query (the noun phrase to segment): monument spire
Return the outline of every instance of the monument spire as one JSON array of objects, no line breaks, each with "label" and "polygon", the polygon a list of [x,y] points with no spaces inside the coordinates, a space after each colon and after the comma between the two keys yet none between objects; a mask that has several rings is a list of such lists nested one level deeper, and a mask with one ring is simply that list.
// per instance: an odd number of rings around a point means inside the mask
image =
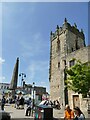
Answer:
[{"label": "monument spire", "polygon": [[10,89],[14,90],[15,89],[17,88],[18,76],[18,72],[19,62],[19,58],[17,58],[16,63],[14,68],[12,77],[10,85]]}]

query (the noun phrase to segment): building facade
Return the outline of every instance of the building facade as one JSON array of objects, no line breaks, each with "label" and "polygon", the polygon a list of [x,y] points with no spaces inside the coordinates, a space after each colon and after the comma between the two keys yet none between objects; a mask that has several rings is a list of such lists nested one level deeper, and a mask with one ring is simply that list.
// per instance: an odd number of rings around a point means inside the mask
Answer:
[{"label": "building facade", "polygon": [[47,95],[46,88],[45,87],[37,86],[33,86],[30,84],[25,84],[24,87],[17,87],[16,92],[17,93],[19,91],[21,91],[21,94],[23,92],[27,95],[29,95],[30,93],[31,98],[35,100],[35,104],[39,105],[38,104],[43,100],[43,95]]},{"label": "building facade", "polygon": [[0,90],[5,90],[10,88],[10,84],[6,83],[0,83]]},{"label": "building facade", "polygon": [[53,32],[51,32],[50,39],[50,67],[49,72],[50,90],[50,96],[51,100],[56,100],[57,98],[64,107],[66,103],[67,104],[70,104],[71,107],[77,106],[77,105],[81,107],[83,103],[82,102],[82,95],[77,95],[79,94],[72,92],[74,91],[69,91],[65,86],[65,81],[67,77],[66,73],[65,72],[66,67],[68,68],[74,65],[76,61],[75,60],[75,59],[79,60],[84,63],[90,61],[89,57],[90,55],[90,46],[86,46],[85,43],[85,38],[82,28],[80,32],[80,29],[79,31],[76,24],[75,24],[72,26],[68,23],[66,17],[64,21],[64,22],[61,28],[60,26],[59,28],[58,24],[56,30],[53,34]]},{"label": "building facade", "polygon": [[0,83],[0,99],[3,97],[1,96],[7,94],[8,91],[10,87],[10,84],[6,83]]}]

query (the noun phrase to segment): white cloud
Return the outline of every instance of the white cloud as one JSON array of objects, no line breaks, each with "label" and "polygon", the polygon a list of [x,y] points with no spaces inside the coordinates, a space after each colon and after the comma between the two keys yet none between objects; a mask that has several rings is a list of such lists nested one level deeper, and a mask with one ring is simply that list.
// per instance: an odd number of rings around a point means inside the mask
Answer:
[{"label": "white cloud", "polygon": [[[5,80],[5,76],[1,76],[0,79],[0,83],[4,82],[2,81]],[[1,75],[1,74],[0,73],[0,75]]]},{"label": "white cloud", "polygon": [[[49,50],[47,48],[48,46],[46,42],[44,44],[44,40],[41,34],[39,33],[35,33],[37,34],[30,35],[30,38],[32,42],[28,41],[30,42],[28,42],[24,40],[22,40],[20,44],[21,44],[21,47],[19,48],[22,48],[22,55],[24,59],[28,59],[26,61],[30,60],[29,61],[28,64],[29,64],[27,69],[26,72],[28,74],[27,77],[28,75],[27,81],[29,81],[31,83],[37,79],[37,76],[40,76],[40,81],[45,82],[43,81],[48,79],[47,76],[48,76],[49,62],[46,60],[42,60],[41,56],[44,55],[46,55],[44,54],[48,52],[45,50]],[[38,60],[37,58],[38,56]]]},{"label": "white cloud", "polygon": [[29,74],[27,75],[31,74],[29,75],[31,76],[27,76],[31,79],[29,80],[33,80],[35,75],[35,65],[33,64],[29,66],[28,68],[28,72]]},{"label": "white cloud", "polygon": [[49,73],[48,69],[49,71],[48,67],[49,69],[49,65],[47,61],[34,61],[28,66],[27,71],[27,79],[26,84],[27,82],[33,84],[31,83],[35,82],[35,85],[38,86],[46,87],[46,89],[49,93],[49,88],[50,90],[49,86],[48,73]]},{"label": "white cloud", "polygon": [[[6,28],[9,28],[7,29],[11,28],[15,30],[17,29],[19,31],[20,28],[24,29],[22,28],[23,24],[27,23],[27,20],[29,20],[29,24],[33,24],[33,15],[36,9],[36,4],[30,4],[26,2],[25,3],[23,2],[19,3],[21,2],[13,2],[15,3],[11,2],[10,3],[8,2],[3,2],[2,5],[2,9],[3,17],[2,17],[4,25],[6,25]],[[21,19],[24,14],[26,15],[23,17],[23,19]]]},{"label": "white cloud", "polygon": [[5,80],[5,76],[2,76],[1,78],[0,76],[0,80]]},{"label": "white cloud", "polygon": [[[47,61],[35,61],[31,63],[30,64],[27,69],[26,72],[27,70],[28,78],[27,77],[28,81],[30,78],[30,82],[32,82],[38,79],[40,79],[38,80],[42,83],[46,82],[43,80],[47,80],[48,72],[48,68],[49,66]],[[40,78],[37,77],[41,76],[40,77]],[[40,83],[39,82],[39,84],[40,84]]]},{"label": "white cloud", "polygon": [[[24,2],[26,3],[22,2],[20,3],[18,2],[14,3],[16,2],[13,3],[12,1],[12,5],[10,2],[10,4],[6,2],[2,2],[2,9],[3,7],[2,11],[3,9],[2,13],[3,11],[5,15],[11,15],[9,16],[13,15],[11,16],[16,15],[19,13],[21,13],[25,12],[26,7],[25,6],[27,3],[28,11],[30,14],[31,15],[35,12],[36,8],[36,4],[30,4],[30,7],[28,7],[29,3]],[[24,4],[24,8],[23,6]],[[26,16],[25,15],[25,17],[26,17]]]},{"label": "white cloud", "polygon": [[37,86],[42,86],[47,88],[47,87],[49,83],[48,77],[49,69],[49,63],[48,59],[44,59],[44,57],[42,60],[43,55],[45,58],[45,54],[47,58],[48,56],[48,47],[49,49],[48,45],[50,45],[46,43],[48,42],[44,40],[44,38],[41,33],[37,32],[39,33],[30,34],[29,40],[26,40],[24,37],[22,41],[20,41],[20,43],[21,47],[20,47],[22,51],[21,56],[24,58],[25,62],[28,62],[28,67],[26,67],[25,73],[27,73],[26,83],[32,84],[34,81]]},{"label": "white cloud", "polygon": [[[37,34],[31,34],[30,36],[30,40],[28,41],[29,40],[25,41],[27,40],[22,40],[20,44],[21,44],[22,51],[22,55],[24,58],[29,56],[30,57],[42,54],[45,52],[45,49],[47,46],[44,42],[42,35],[39,33],[35,33]],[[30,41],[31,39],[31,43]]]},{"label": "white cloud", "polygon": [[2,59],[0,56],[0,64],[4,63],[5,61],[5,59]]},{"label": "white cloud", "polygon": [[46,83],[44,81],[40,81],[42,82],[40,83],[44,85]]}]

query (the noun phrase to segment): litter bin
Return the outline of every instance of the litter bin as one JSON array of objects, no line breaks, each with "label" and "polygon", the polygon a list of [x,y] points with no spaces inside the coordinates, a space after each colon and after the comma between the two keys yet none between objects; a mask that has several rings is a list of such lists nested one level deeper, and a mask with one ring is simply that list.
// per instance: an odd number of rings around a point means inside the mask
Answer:
[{"label": "litter bin", "polygon": [[0,120],[11,120],[11,116],[10,115],[8,112],[2,111],[0,109]]},{"label": "litter bin", "polygon": [[35,111],[35,115],[34,118],[35,116],[34,120],[53,120],[53,108],[49,106],[43,105],[38,105],[40,106],[36,106]]}]

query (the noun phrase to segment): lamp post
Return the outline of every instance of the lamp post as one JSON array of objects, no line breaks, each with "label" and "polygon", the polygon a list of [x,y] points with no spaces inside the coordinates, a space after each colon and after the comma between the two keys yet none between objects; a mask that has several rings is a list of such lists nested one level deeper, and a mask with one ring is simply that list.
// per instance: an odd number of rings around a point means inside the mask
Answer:
[{"label": "lamp post", "polygon": [[24,89],[25,80],[23,79],[27,76],[26,75],[25,73],[20,73],[19,75],[21,78],[21,87],[23,82],[23,87]]},{"label": "lamp post", "polygon": [[33,115],[34,110],[33,112],[34,106],[34,87],[35,83],[33,81],[32,90],[32,101],[33,99],[32,104],[32,117]]},{"label": "lamp post", "polygon": [[33,81],[33,109],[34,107],[34,87],[35,83]]}]

